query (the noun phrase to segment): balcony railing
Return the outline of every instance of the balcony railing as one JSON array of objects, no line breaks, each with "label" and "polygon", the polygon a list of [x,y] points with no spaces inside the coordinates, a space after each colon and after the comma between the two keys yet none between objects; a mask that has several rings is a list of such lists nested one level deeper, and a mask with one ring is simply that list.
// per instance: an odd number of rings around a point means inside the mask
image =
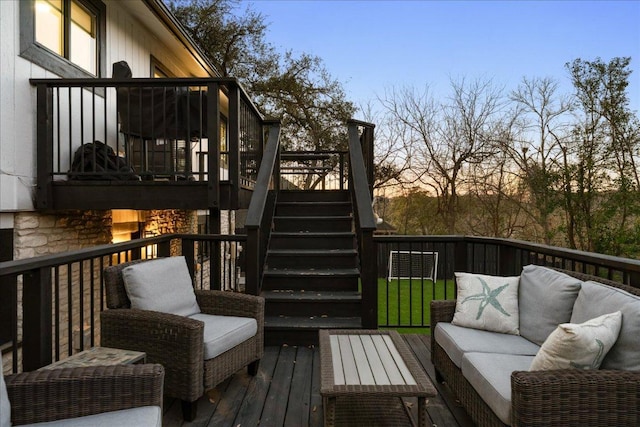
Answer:
[{"label": "balcony railing", "polygon": [[[246,260],[253,258],[246,250],[248,236],[200,235],[168,235],[117,244],[100,246],[66,253],[0,263],[0,290],[3,299],[11,299],[11,336],[3,337],[4,366],[12,366],[12,372],[33,370],[100,342],[100,312],[106,307],[102,276],[104,267],[134,259],[174,255],[185,255],[196,287],[255,293],[256,287],[247,274],[245,287],[244,273],[250,268]],[[428,316],[400,317],[389,311],[395,300],[407,299],[405,292],[411,292],[410,301],[417,312],[426,312],[424,289],[428,289],[426,281],[416,275],[408,280],[415,285],[389,292],[387,261],[391,250],[422,252],[435,251],[439,253],[437,284],[438,297],[454,298],[453,271],[506,275],[518,275],[524,265],[539,264],[583,272],[618,281],[631,286],[640,287],[640,261],[541,245],[516,240],[458,236],[384,236],[374,238],[374,248],[370,255],[377,258],[378,301],[383,303],[378,308],[378,327],[426,328],[430,324]],[[363,263],[376,264],[364,258]]]},{"label": "balcony railing", "polygon": [[54,187],[74,184],[78,186],[93,181],[117,183],[121,185],[145,185],[151,183],[179,183],[203,184],[207,190],[206,207],[217,207],[219,203],[219,183],[231,185],[229,208],[237,208],[240,189],[253,189],[264,146],[264,119],[236,80],[227,78],[168,78],[164,79],[130,78],[126,79],[32,79],[31,83],[37,88],[37,152],[38,180],[36,201],[38,208],[57,208]]}]

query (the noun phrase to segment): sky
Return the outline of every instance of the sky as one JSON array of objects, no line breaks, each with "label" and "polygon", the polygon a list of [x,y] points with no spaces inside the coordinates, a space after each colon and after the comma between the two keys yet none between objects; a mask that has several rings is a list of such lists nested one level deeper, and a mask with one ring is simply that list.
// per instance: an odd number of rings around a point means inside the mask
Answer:
[{"label": "sky", "polygon": [[342,83],[349,100],[360,106],[384,96],[385,89],[411,87],[421,90],[427,85],[431,94],[436,96],[449,96],[451,81],[487,79],[509,91],[516,89],[522,78],[553,78],[557,80],[563,93],[571,93],[572,87],[565,64],[576,59],[593,60],[598,57],[607,62],[613,57],[630,56],[632,73],[628,90],[631,110],[640,111],[640,0],[570,1],[534,1],[496,0],[492,1],[416,0],[410,1],[358,0],[255,0],[243,2],[264,15],[268,27],[266,39],[280,51],[306,52],[320,57],[329,73]]}]

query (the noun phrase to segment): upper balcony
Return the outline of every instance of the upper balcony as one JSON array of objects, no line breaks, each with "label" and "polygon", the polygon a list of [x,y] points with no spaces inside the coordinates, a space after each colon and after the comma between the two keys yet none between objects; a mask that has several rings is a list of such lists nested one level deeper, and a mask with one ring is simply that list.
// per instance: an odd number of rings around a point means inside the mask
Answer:
[{"label": "upper balcony", "polygon": [[237,81],[229,78],[119,78],[115,79],[31,79],[37,91],[37,177],[36,208],[49,210],[82,209],[238,209],[248,207],[266,140],[266,122]]}]

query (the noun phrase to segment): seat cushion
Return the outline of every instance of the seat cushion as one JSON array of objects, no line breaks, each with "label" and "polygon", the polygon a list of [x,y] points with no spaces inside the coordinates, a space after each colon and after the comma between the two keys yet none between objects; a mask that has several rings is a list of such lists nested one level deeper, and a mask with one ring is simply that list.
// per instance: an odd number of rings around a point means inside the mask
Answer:
[{"label": "seat cushion", "polygon": [[11,410],[10,403],[8,398],[8,394],[4,377],[2,363],[2,357],[0,354],[0,427],[11,427]]},{"label": "seat cushion", "polygon": [[252,318],[228,316],[211,315],[200,313],[188,317],[204,322],[204,356],[205,360],[213,358],[231,349],[257,334],[257,323],[256,319]]},{"label": "seat cushion", "polygon": [[580,290],[582,281],[561,272],[543,266],[529,265],[523,268],[520,278],[519,297],[520,335],[537,344],[541,345],[559,324],[570,322],[574,304]]},{"label": "seat cushion", "polygon": [[519,335],[518,291],[519,277],[505,277],[455,272],[456,282],[458,290],[455,311],[452,323],[456,325],[491,331]]},{"label": "seat cushion", "polygon": [[162,412],[160,407],[156,406],[146,406],[117,411],[108,412],[81,417],[42,423],[29,424],[29,426],[48,427],[85,427],[89,426],[96,427],[111,427],[115,426],[122,427],[140,427],[144,426],[155,427],[162,427]]},{"label": "seat cushion", "polygon": [[583,282],[582,288],[575,303],[570,323],[582,323],[588,320],[605,314],[614,312],[618,310],[622,312],[622,326],[617,340],[602,362],[600,369],[611,369],[640,371],[640,321],[640,297],[617,288],[593,281]]},{"label": "seat cushion", "polygon": [[461,371],[463,375],[502,422],[511,426],[511,372],[528,370],[534,356],[490,353],[476,353],[472,352],[464,355],[461,366]]},{"label": "seat cushion", "polygon": [[436,327],[434,333],[435,340],[445,351],[449,357],[456,366],[460,367],[463,355],[468,352],[473,352],[490,353],[501,352],[507,354],[535,356],[540,348],[537,344],[531,342],[520,336],[493,332],[457,326],[450,323],[439,322]]},{"label": "seat cushion", "polygon": [[184,256],[178,256],[147,261],[125,267],[122,272],[125,288],[133,308],[169,313],[184,316],[188,316],[201,312],[196,299],[190,274]]},{"label": "seat cushion", "polygon": [[598,369],[606,355],[617,340],[622,321],[621,311],[597,317],[581,324],[563,323],[556,328],[542,345],[531,366],[531,370],[566,369],[570,368],[583,369]]}]

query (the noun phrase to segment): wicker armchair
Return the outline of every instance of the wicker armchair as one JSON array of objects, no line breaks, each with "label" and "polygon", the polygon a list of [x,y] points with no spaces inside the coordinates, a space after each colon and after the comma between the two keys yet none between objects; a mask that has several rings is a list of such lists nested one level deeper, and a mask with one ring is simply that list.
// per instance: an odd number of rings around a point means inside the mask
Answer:
[{"label": "wicker armchair", "polygon": [[[623,426],[639,425],[640,417],[640,372],[616,370],[591,370],[566,369],[543,371],[516,371],[511,374],[511,427],[534,426]],[[432,360],[435,368],[437,381],[441,382],[445,381],[468,413],[478,426],[494,426],[505,427],[504,423],[498,418],[463,375],[460,369],[451,360],[445,351],[436,341],[432,332],[431,337]],[[455,312],[456,300],[451,300],[431,301],[431,331],[434,331],[438,322],[451,322]],[[629,287],[616,282],[577,272],[559,270],[583,281],[593,280],[624,290],[635,295],[640,295],[640,289]]]},{"label": "wicker armchair", "polygon": [[156,364],[143,364],[141,365],[124,365],[53,369],[15,374],[5,377],[11,409],[12,425],[19,425],[60,420],[146,406],[156,406],[162,409],[164,368]]},{"label": "wicker armchair", "polygon": [[258,328],[256,335],[212,359],[204,360],[203,323],[186,317],[153,311],[132,309],[124,285],[122,271],[125,267],[141,261],[134,261],[108,267],[104,271],[107,305],[108,309],[101,313],[101,345],[146,352],[148,363],[160,363],[165,369],[164,392],[166,396],[181,399],[184,420],[191,421],[196,417],[196,402],[206,391],[211,389],[239,370],[248,367],[249,374],[256,375],[264,350],[264,299],[256,296],[221,291],[195,290],[197,302],[202,313],[209,314],[256,318]]}]

